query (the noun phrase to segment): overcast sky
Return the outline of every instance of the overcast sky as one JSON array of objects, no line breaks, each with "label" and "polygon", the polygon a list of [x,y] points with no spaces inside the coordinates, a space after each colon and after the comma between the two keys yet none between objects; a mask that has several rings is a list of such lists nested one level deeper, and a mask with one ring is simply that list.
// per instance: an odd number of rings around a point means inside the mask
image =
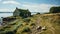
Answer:
[{"label": "overcast sky", "polygon": [[60,0],[0,0],[0,12],[13,12],[14,11],[16,7],[23,9],[28,9],[32,12],[49,12],[49,9],[53,6],[60,6],[60,2],[59,4]]}]

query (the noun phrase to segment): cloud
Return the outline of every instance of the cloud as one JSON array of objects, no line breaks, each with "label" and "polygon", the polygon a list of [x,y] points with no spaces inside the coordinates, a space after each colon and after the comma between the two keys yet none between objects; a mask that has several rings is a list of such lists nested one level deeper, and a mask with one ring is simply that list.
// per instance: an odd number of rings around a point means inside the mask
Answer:
[{"label": "cloud", "polygon": [[[53,4],[33,4],[33,3],[30,4],[30,3],[23,3],[23,4],[20,4],[19,2],[13,1],[12,0],[11,1],[9,0],[9,1],[3,1],[3,4],[13,4],[14,5],[13,8],[14,6],[17,5],[17,7],[23,8],[22,9],[29,9],[30,10],[30,12],[41,12],[41,13],[44,13],[44,12],[49,12],[49,10],[51,7],[53,7],[53,6],[60,6],[60,5],[53,5]],[[0,9],[0,11],[12,11],[13,9]],[[15,5],[14,4],[15,4]]]},{"label": "cloud", "polygon": [[20,3],[19,2],[10,0],[11,1],[4,1],[1,3],[6,4],[11,4],[20,5]]},{"label": "cloud", "polygon": [[10,12],[14,11],[14,9],[2,8],[0,8],[0,12],[9,12],[10,10]]},{"label": "cloud", "polygon": [[39,12],[44,13],[45,12],[49,12],[49,9],[54,6],[58,6],[60,5],[56,5],[46,4],[24,4],[22,5],[24,9],[28,9],[32,12]]}]

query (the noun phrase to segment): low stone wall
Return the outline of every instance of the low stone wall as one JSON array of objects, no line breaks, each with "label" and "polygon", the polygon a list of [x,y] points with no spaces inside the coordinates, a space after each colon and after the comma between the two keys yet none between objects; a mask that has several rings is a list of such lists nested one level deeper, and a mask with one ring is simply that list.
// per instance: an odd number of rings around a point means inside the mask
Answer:
[{"label": "low stone wall", "polygon": [[6,17],[8,18],[3,18],[3,22],[10,22],[14,20],[16,20],[16,18],[12,18]]}]

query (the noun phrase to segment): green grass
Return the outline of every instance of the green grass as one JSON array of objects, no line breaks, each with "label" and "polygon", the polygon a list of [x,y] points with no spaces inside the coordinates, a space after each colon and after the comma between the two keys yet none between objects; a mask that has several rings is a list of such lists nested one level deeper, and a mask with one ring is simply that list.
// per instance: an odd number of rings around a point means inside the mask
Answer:
[{"label": "green grass", "polygon": [[[11,32],[12,33],[13,31],[13,34],[36,34],[37,33],[38,34],[38,33],[43,34],[60,34],[60,16],[57,14],[41,14],[37,15],[33,15],[33,17],[29,17],[25,19],[23,19],[19,17],[17,17],[17,19],[15,21],[11,22],[7,25],[3,27],[0,28],[0,34],[10,33]],[[45,26],[46,28],[45,32],[44,30],[39,31],[35,29],[38,27],[37,26],[41,26],[41,27]],[[14,33],[15,29],[17,31]],[[35,33],[35,32],[36,32],[36,33]]]}]

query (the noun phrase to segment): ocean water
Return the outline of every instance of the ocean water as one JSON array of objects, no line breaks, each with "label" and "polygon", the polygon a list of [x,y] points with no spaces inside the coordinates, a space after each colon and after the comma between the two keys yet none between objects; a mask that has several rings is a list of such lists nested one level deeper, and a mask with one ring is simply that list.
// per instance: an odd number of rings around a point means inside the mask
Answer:
[{"label": "ocean water", "polygon": [[[0,19],[2,17],[6,17],[13,16],[13,13],[0,13]],[[35,14],[37,13],[31,13],[31,15]]]},{"label": "ocean water", "polygon": [[0,13],[0,19],[2,17],[6,17],[13,16],[13,13]]}]

